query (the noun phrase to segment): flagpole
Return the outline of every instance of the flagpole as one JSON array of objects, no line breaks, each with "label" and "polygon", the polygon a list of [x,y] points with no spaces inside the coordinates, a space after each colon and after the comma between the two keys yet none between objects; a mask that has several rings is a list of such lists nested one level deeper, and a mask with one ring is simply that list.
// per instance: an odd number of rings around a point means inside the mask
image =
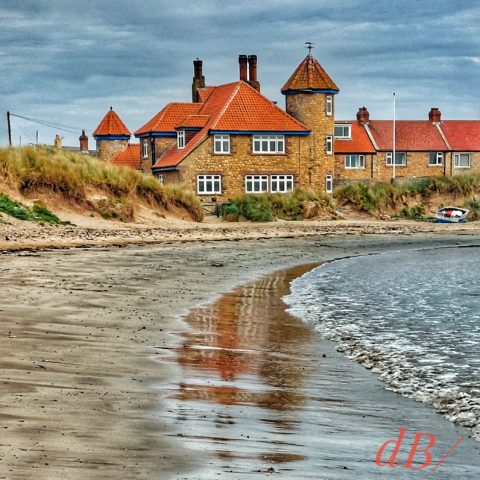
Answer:
[{"label": "flagpole", "polygon": [[395,181],[396,175],[396,95],[394,91],[393,93],[393,143],[392,162],[393,168],[392,175],[393,181]]}]

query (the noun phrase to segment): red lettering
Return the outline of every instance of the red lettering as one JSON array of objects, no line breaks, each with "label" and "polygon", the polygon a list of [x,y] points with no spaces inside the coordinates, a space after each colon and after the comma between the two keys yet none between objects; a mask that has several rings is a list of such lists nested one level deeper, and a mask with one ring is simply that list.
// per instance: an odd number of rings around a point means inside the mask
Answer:
[{"label": "red lettering", "polygon": [[[406,462],[402,468],[407,469],[411,469],[418,470],[426,468],[431,464],[432,460],[432,456],[429,450],[436,444],[436,439],[434,435],[427,433],[420,432],[415,434],[415,439],[411,448],[409,456]],[[426,459],[422,465],[418,467],[414,467],[412,463],[417,453],[418,451],[424,454]],[[423,435],[429,438],[429,443],[427,447],[420,449],[418,448]]]},{"label": "red lettering", "polygon": [[[404,437],[407,431],[407,428],[400,428],[400,434],[396,440],[388,440],[381,445],[376,455],[376,465],[380,467],[384,467],[388,465],[392,468],[396,468],[395,460],[397,455],[399,451]],[[387,463],[382,463],[382,457],[386,448],[389,444],[395,444],[395,447]]]}]

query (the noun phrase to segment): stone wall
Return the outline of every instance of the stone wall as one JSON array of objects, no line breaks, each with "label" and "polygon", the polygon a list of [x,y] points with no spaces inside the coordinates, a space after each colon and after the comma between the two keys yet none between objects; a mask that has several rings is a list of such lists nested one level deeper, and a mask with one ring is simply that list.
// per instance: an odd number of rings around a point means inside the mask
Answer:
[{"label": "stone wall", "polygon": [[[407,152],[406,157],[406,166],[396,165],[395,173],[396,178],[416,178],[442,176],[448,173],[450,161],[449,155],[444,155],[444,165],[440,166],[433,166],[429,165],[429,152]],[[377,152],[377,179],[381,181],[388,181],[392,178],[393,172],[393,167],[386,164],[386,152]]]},{"label": "stone wall", "polygon": [[109,162],[112,158],[115,153],[119,151],[122,151],[126,149],[128,145],[128,140],[97,140],[96,143],[97,153],[97,157],[104,161]]},{"label": "stone wall", "polygon": [[365,160],[365,168],[345,168],[345,156],[349,154],[335,154],[335,178],[336,182],[340,182],[349,180],[360,181],[375,180],[377,177],[377,163],[376,159],[377,155],[373,154],[364,154]]},{"label": "stone wall", "polygon": [[327,156],[326,149],[326,136],[331,135],[333,139],[334,131],[334,115],[326,116],[326,95],[319,93],[304,93],[300,94],[292,94],[286,96],[286,111],[312,131],[306,139],[306,145],[307,151],[301,155],[305,155],[303,176],[311,180],[314,189],[325,190],[325,175],[333,175],[335,178],[335,158],[333,154]]},{"label": "stone wall", "polygon": [[202,195],[207,201],[211,201],[213,197],[219,197],[215,199],[221,201],[244,194],[245,175],[252,174],[294,174],[295,186],[313,189],[322,189],[324,185],[324,178],[319,185],[314,176],[308,176],[308,151],[309,141],[308,137],[296,136],[286,136],[286,154],[252,154],[252,135],[231,135],[231,154],[214,154],[213,136],[209,137],[201,144],[183,161],[178,166],[179,176],[178,180],[191,190],[196,192],[196,176],[200,174],[218,174],[222,176],[222,195]]}]

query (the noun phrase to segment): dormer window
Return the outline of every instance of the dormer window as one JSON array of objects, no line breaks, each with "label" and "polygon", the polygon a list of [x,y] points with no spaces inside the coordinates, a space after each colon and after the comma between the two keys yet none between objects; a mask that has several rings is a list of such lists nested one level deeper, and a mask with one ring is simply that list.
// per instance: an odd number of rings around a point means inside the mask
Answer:
[{"label": "dormer window", "polygon": [[334,133],[335,139],[351,139],[351,125],[349,124],[335,124],[334,129]]},{"label": "dormer window", "polygon": [[177,148],[180,149],[184,149],[185,147],[185,130],[179,130],[177,133]]}]

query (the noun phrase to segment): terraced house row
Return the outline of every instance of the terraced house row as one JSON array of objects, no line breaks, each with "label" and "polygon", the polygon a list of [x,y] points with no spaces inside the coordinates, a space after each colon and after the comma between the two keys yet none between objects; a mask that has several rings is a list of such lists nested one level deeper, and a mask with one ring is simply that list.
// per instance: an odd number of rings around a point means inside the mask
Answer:
[{"label": "terraced house row", "polygon": [[407,179],[439,175],[452,175],[467,171],[480,171],[480,121],[444,121],[438,108],[432,108],[424,121],[396,121],[396,153],[393,159],[393,122],[389,120],[371,120],[366,107],[359,108],[355,120],[335,120],[335,98],[340,89],[317,61],[309,52],[280,90],[287,100],[285,111],[261,94],[257,73],[257,56],[239,55],[239,80],[220,86],[206,86],[201,60],[195,59],[192,87],[192,102],[174,102],[168,104],[134,133],[140,143],[130,144],[131,134],[116,112],[110,109],[94,132],[98,156],[115,164],[128,166],[155,175],[162,183],[181,183],[207,201],[220,201],[246,193],[287,192],[299,187],[332,192],[334,185],[341,182],[390,180],[395,166],[396,178]]}]

